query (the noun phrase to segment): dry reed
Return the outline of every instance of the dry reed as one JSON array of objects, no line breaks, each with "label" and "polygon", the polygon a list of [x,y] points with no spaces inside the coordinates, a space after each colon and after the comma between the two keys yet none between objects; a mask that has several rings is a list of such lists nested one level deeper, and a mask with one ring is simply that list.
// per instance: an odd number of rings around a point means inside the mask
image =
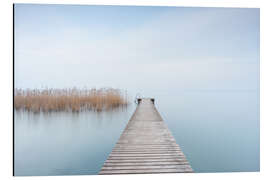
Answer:
[{"label": "dry reed", "polygon": [[67,111],[78,112],[82,110],[92,110],[99,111],[117,108],[120,107],[127,106],[128,102],[127,95],[121,92],[120,90],[111,88],[91,89],[89,90],[72,88],[74,89],[45,89],[41,90],[37,89],[25,89],[27,90],[19,89],[15,89],[14,100],[14,107],[16,110],[23,109],[29,111],[37,112],[44,111],[42,112],[61,111]]}]

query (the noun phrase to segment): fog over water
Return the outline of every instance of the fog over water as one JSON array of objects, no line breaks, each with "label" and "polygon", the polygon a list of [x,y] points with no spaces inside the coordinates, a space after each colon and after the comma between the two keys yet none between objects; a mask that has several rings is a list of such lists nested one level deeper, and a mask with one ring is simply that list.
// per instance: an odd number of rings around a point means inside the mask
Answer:
[{"label": "fog over water", "polygon": [[[245,8],[204,8],[113,6],[39,5],[15,4],[15,88],[61,88],[82,87],[94,88],[109,87],[127,90],[132,102],[137,92],[143,96],[155,98],[157,108],[166,123],[196,172],[251,171],[259,171],[259,70],[260,14],[259,9]],[[77,116],[63,113],[47,116],[15,112],[15,174],[20,175],[91,174],[97,173],[117,140],[135,108],[133,103],[127,110],[103,114],[103,122],[94,112],[85,112]],[[78,163],[70,168],[65,164],[72,162]],[[26,167],[40,169],[28,171]]]}]

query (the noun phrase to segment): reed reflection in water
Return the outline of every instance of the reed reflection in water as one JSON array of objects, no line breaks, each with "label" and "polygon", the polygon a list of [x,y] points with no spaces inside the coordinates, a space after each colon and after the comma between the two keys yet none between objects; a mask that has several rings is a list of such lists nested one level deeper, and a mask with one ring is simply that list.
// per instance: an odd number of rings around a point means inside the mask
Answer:
[{"label": "reed reflection in water", "polygon": [[129,118],[134,110],[135,106],[131,105],[130,106],[117,108],[109,111],[93,112],[95,111],[82,111],[78,113],[70,112],[51,112],[47,113],[43,112],[38,113],[34,113],[30,111],[16,110],[15,113],[15,146],[14,150],[15,156],[15,176],[21,176],[44,175],[70,175],[97,174],[109,154],[120,136],[122,131],[126,125]]}]

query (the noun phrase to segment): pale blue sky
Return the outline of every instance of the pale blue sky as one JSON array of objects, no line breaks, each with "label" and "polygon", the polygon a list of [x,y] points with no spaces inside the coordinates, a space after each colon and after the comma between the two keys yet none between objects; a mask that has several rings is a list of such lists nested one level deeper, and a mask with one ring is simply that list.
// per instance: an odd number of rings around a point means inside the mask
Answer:
[{"label": "pale blue sky", "polygon": [[64,5],[45,5],[15,4],[15,87],[22,88],[59,87],[114,87],[147,94],[154,90],[162,92],[186,90],[259,90],[259,85],[259,9],[249,8],[196,8],[162,7],[114,6],[86,6]]}]

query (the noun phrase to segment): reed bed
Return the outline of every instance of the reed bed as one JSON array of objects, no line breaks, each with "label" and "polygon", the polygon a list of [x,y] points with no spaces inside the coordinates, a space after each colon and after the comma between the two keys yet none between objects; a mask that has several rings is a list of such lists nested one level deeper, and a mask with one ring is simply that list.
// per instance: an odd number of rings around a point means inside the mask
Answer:
[{"label": "reed bed", "polygon": [[14,107],[17,111],[21,109],[34,112],[38,112],[43,111],[43,112],[62,111],[67,111],[78,112],[84,110],[90,110],[99,111],[112,109],[126,106],[129,104],[126,93],[124,93],[118,89],[109,88],[93,89],[80,89],[75,88],[71,89],[25,89],[27,90],[19,89],[15,89],[14,98]]}]

